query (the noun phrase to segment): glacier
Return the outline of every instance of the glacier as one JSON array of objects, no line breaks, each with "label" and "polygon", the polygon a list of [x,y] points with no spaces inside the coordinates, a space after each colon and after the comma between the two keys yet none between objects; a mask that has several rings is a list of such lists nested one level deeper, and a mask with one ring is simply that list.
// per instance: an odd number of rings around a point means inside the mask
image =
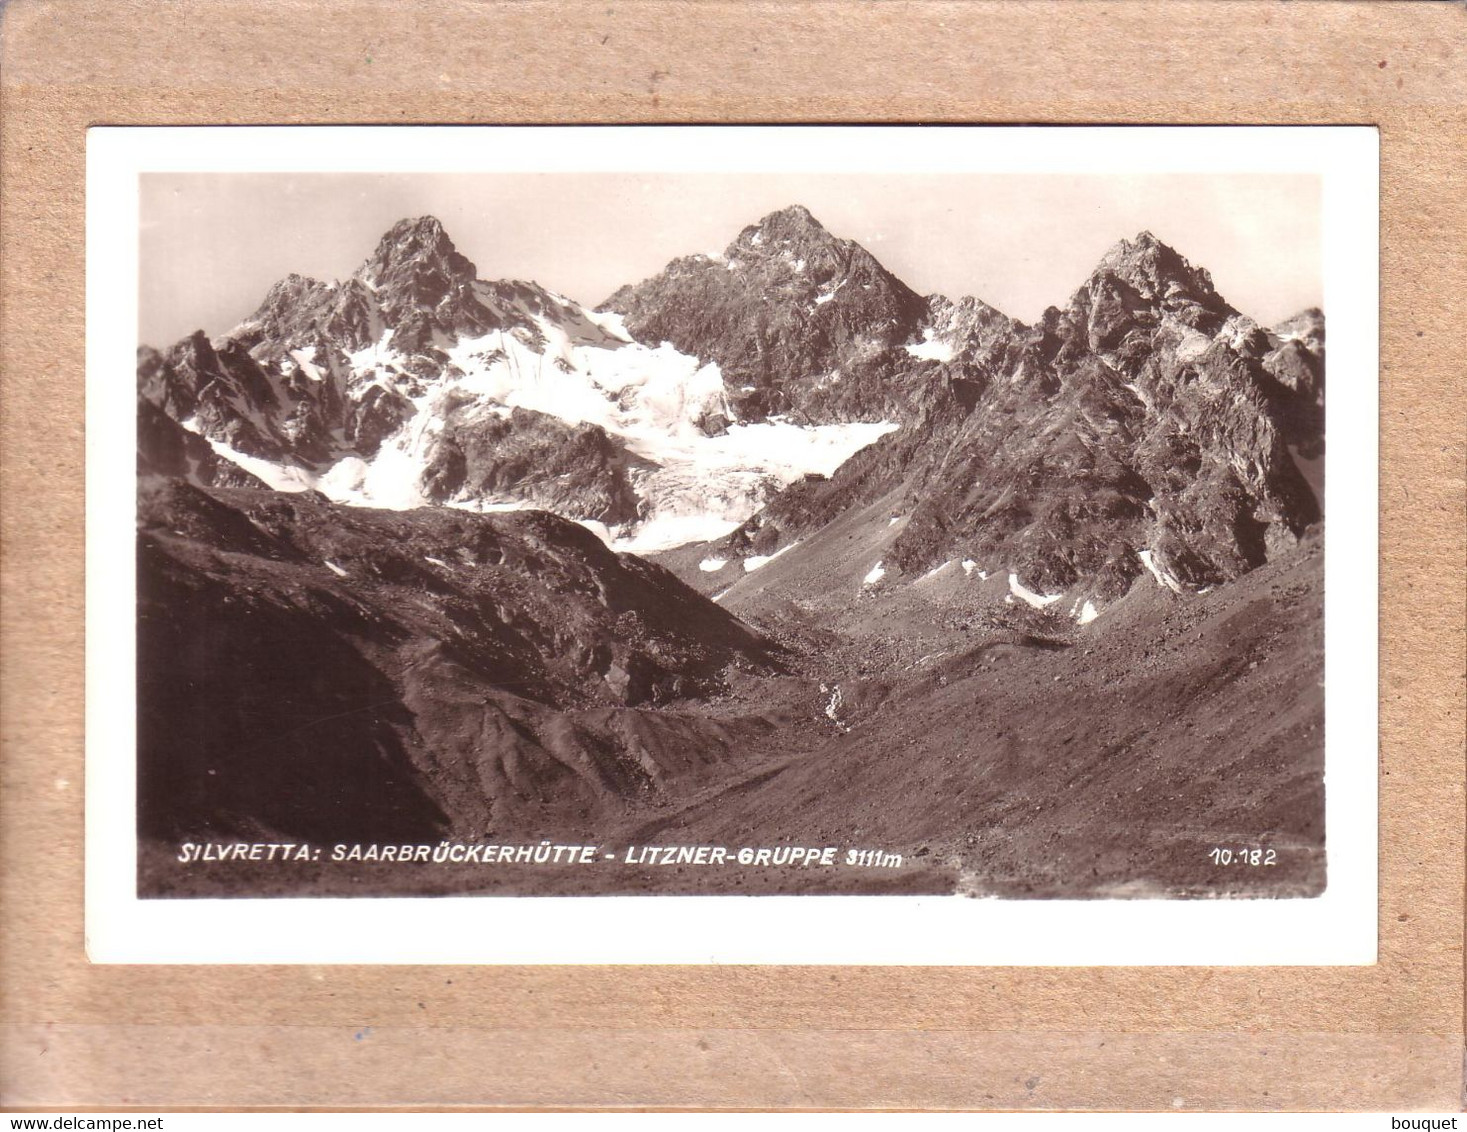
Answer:
[{"label": "glacier", "polygon": [[[401,510],[433,505],[421,486],[450,411],[486,412],[507,418],[515,408],[541,413],[571,425],[597,425],[638,459],[629,476],[640,505],[637,521],[614,526],[569,514],[618,551],[653,552],[727,536],[782,488],[809,474],[830,475],[855,453],[899,426],[889,421],[803,425],[778,417],[760,421],[738,421],[717,363],[705,363],[664,343],[653,346],[633,340],[617,314],[591,311],[571,300],[531,284],[515,284],[511,296],[481,283],[475,297],[499,319],[502,327],[477,336],[436,336],[431,346],[447,360],[425,377],[420,356],[397,349],[394,329],[376,322],[377,339],[346,356],[345,395],[359,402],[373,385],[407,398],[413,413],[368,457],[349,451],[322,468],[252,457],[211,439],[216,453],[246,468],[278,491],[317,490],[338,503]],[[525,500],[461,493],[446,500],[446,505],[481,512],[533,507]],[[313,381],[327,376],[311,348],[291,349],[289,360]]]}]

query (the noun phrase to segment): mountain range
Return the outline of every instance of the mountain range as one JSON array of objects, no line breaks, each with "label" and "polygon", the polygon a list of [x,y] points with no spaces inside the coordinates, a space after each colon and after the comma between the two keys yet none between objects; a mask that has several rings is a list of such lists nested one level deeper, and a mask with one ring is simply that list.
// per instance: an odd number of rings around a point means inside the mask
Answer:
[{"label": "mountain range", "polygon": [[[287,276],[228,334],[138,350],[140,517],[140,780],[144,831],[156,841],[221,830],[307,837],[503,830],[558,837],[681,823],[756,833],[761,812],[837,834],[850,765],[885,766],[869,737],[888,731],[914,768],[949,755],[918,739],[951,684],[995,694],[996,666],[1065,686],[1044,691],[1094,711],[1096,651],[1145,666],[1154,647],[1173,655],[1183,701],[1143,697],[1158,722],[1255,689],[1264,703],[1302,702],[1297,760],[1258,750],[1254,781],[1286,783],[1267,820],[1303,848],[1283,887],[1317,889],[1322,866],[1315,661],[1324,440],[1324,314],[1310,309],[1274,327],[1262,327],[1219,296],[1208,273],[1148,232],[1118,242],[1066,301],[1027,326],[973,297],[919,296],[857,243],[834,235],[795,205],[742,229],[721,254],[685,256],[591,309],[530,282],[484,280],[431,216],[397,223],[345,282]],[[912,884],[1053,895],[1074,887],[1032,877],[955,816],[961,828]],[[1248,671],[1219,661],[1215,640],[1178,638],[1178,626],[1215,623],[1232,648],[1260,651]],[[1096,890],[1121,883],[1126,863],[1110,859],[1083,882]],[[1258,660],[1299,649],[1295,669],[1262,680]],[[1151,880],[1174,889],[1196,884],[1194,862]],[[788,807],[795,780],[823,783],[798,811]],[[1061,841],[1095,825],[1074,813]],[[1190,752],[1201,736],[1177,735],[1172,747]],[[1143,790],[1162,781],[1142,765]]]}]

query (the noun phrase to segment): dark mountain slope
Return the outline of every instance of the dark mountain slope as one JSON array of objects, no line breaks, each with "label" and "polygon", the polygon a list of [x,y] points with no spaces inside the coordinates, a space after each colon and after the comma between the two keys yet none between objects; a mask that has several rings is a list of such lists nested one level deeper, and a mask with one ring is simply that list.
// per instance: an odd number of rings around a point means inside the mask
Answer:
[{"label": "dark mountain slope", "polygon": [[184,428],[150,401],[139,396],[137,407],[137,469],[140,480],[156,477],[177,478],[201,487],[235,487],[265,489],[266,485],[235,463],[217,456],[206,440]]},{"label": "dark mountain slope", "polygon": [[481,832],[506,824],[526,834],[589,827],[592,818],[740,755],[741,745],[770,724],[756,716],[728,719],[687,716],[682,704],[723,690],[731,671],[774,672],[781,662],[776,648],[656,566],[613,553],[585,529],[540,511],[477,516],[450,510],[386,512],[336,507],[313,495],[200,488],[154,480],[142,487],[139,553],[139,767],[143,833],[161,839],[228,833],[375,839]]}]

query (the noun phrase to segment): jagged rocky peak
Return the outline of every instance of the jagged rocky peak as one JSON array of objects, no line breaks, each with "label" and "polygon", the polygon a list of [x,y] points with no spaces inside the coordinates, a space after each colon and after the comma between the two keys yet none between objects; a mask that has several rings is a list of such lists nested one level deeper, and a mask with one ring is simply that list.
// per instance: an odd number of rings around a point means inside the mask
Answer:
[{"label": "jagged rocky peak", "polygon": [[292,272],[274,284],[257,310],[256,315],[280,311],[312,301],[333,290],[334,286],[311,277]]},{"label": "jagged rocky peak", "polygon": [[[1149,343],[1151,333],[1163,324],[1170,326],[1175,337],[1199,334],[1211,338],[1233,320],[1228,336],[1237,339],[1259,333],[1255,323],[1243,317],[1217,293],[1207,270],[1192,265],[1183,255],[1145,230],[1133,240],[1124,239],[1112,246],[1062,311],[1051,307],[1040,320],[1044,331],[1053,331],[1065,322],[1084,330],[1089,350],[1104,355],[1131,355],[1139,344],[1131,336],[1139,330]],[[1262,347],[1264,340],[1260,337],[1253,345]]]},{"label": "jagged rocky peak", "polygon": [[380,240],[376,249],[353,277],[371,290],[386,325],[395,328],[393,343],[399,350],[416,351],[445,343],[461,335],[480,335],[497,322],[476,294],[477,268],[471,260],[459,253],[440,222],[432,215],[397,222]]},{"label": "jagged rocky peak", "polygon": [[836,299],[845,304],[859,297],[854,293],[837,295],[835,288],[851,283],[868,292],[863,298],[869,302],[893,299],[910,314],[921,311],[924,301],[890,273],[860,243],[831,234],[804,206],[795,204],[771,213],[741,230],[720,256],[696,255],[674,259],[662,273],[640,283],[619,288],[601,307],[622,312],[675,302],[686,297],[675,292],[681,287],[712,285],[720,290],[751,291],[772,286],[777,290],[764,305],[791,298],[819,298],[818,308]]},{"label": "jagged rocky peak", "polygon": [[1068,594],[1075,611],[1088,598],[1102,606],[1150,571],[1166,589],[1219,585],[1287,551],[1319,515],[1317,494],[1291,453],[1312,459],[1322,447],[1323,356],[1304,345],[1318,323],[1307,311],[1270,334],[1219,297],[1208,274],[1147,231],[1113,246],[1064,309],[1050,308],[1036,327],[1024,327],[977,299],[928,298],[922,340],[904,348],[934,379],[921,393],[950,391],[952,396],[919,399],[919,421],[857,455],[826,481],[801,483],[775,499],[728,541],[729,555],[746,553],[738,539],[763,539],[751,552],[765,556],[800,541],[853,507],[900,492],[906,521],[879,552],[888,569],[913,578],[949,560],[970,559],[990,570],[1008,570],[1049,596]]},{"label": "jagged rocky peak", "polygon": [[964,341],[986,345],[1000,338],[1019,334],[1024,328],[1020,322],[979,298],[967,295],[954,300],[940,294],[926,296],[927,324],[932,330],[932,337],[953,341]]},{"label": "jagged rocky peak", "polygon": [[215,353],[215,346],[203,329],[197,329],[175,344],[168,353],[168,360],[174,362],[196,358],[208,365]]},{"label": "jagged rocky peak", "polygon": [[982,299],[972,296],[961,296],[955,299],[936,293],[925,298],[932,320],[960,321],[973,324],[987,323],[997,320],[1012,324],[1016,321]]},{"label": "jagged rocky peak", "polygon": [[1103,349],[1121,326],[1136,323],[1153,324],[1165,316],[1205,334],[1215,334],[1228,319],[1239,314],[1216,292],[1209,271],[1191,264],[1183,255],[1145,230],[1133,240],[1123,239],[1110,248],[1086,281],[1071,298],[1068,309],[1070,317],[1089,319],[1092,348]]},{"label": "jagged rocky peak", "polygon": [[889,378],[911,366],[900,346],[914,339],[928,312],[926,303],[857,242],[831,234],[804,206],[790,205],[743,229],[719,256],[688,256],[673,261],[658,275],[615,291],[600,308],[622,314],[627,330],[641,342],[669,342],[680,351],[717,364],[732,390],[738,415],[745,420],[792,412],[810,420],[877,419],[895,412]]},{"label": "jagged rocky peak", "polygon": [[834,238],[805,206],[794,204],[769,214],[743,229],[730,246],[730,252],[742,248],[769,250],[782,244],[808,244],[815,241],[834,242]]},{"label": "jagged rocky peak", "polygon": [[[890,297],[905,314],[914,314],[923,301],[887,270],[870,252],[856,241],[835,236],[803,205],[794,204],[769,214],[743,229],[725,251],[724,258],[734,268],[752,268],[785,279],[795,292],[836,294],[828,288],[853,285],[869,293],[875,290],[879,297]],[[856,296],[843,296],[847,302]]]},{"label": "jagged rocky peak", "polygon": [[272,285],[258,308],[227,335],[262,361],[279,359],[290,350],[327,344],[352,353],[376,342],[387,328],[394,331],[394,347],[406,353],[446,344],[462,333],[481,334],[496,321],[480,301],[475,264],[458,252],[441,223],[432,216],[399,221],[381,237],[372,255],[344,282],[324,282],[295,272]]},{"label": "jagged rocky peak", "polygon": [[278,348],[298,342],[314,334],[320,314],[329,307],[338,288],[333,284],[295,273],[291,273],[272,285],[257,309],[227,335],[250,350],[266,342]]},{"label": "jagged rocky peak", "polygon": [[220,365],[219,348],[235,348],[236,339],[225,337],[215,344],[202,329],[198,329],[172,346],[164,356],[164,371],[170,383],[181,377],[189,387],[190,394],[197,394],[208,381],[209,376],[217,372]]},{"label": "jagged rocky peak", "polygon": [[382,236],[374,252],[357,272],[357,276],[375,287],[406,270],[436,268],[453,277],[475,276],[475,265],[459,253],[440,221],[431,215],[398,222]]},{"label": "jagged rocky peak", "polygon": [[1129,283],[1144,298],[1155,301],[1163,301],[1181,295],[1198,301],[1217,300],[1210,273],[1203,268],[1194,266],[1175,249],[1160,240],[1148,230],[1143,230],[1132,240],[1123,239],[1107,251],[1091,279],[1109,273]]}]

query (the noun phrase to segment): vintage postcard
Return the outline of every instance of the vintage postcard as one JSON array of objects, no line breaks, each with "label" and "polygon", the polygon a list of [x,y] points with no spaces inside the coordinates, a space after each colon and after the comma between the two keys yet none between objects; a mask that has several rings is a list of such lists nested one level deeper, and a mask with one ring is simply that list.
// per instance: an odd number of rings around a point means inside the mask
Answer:
[{"label": "vintage postcard", "polygon": [[88,941],[94,960],[115,962],[481,962],[1029,964],[1372,963],[1376,944],[1377,138],[1366,128],[98,128],[88,138]]}]

